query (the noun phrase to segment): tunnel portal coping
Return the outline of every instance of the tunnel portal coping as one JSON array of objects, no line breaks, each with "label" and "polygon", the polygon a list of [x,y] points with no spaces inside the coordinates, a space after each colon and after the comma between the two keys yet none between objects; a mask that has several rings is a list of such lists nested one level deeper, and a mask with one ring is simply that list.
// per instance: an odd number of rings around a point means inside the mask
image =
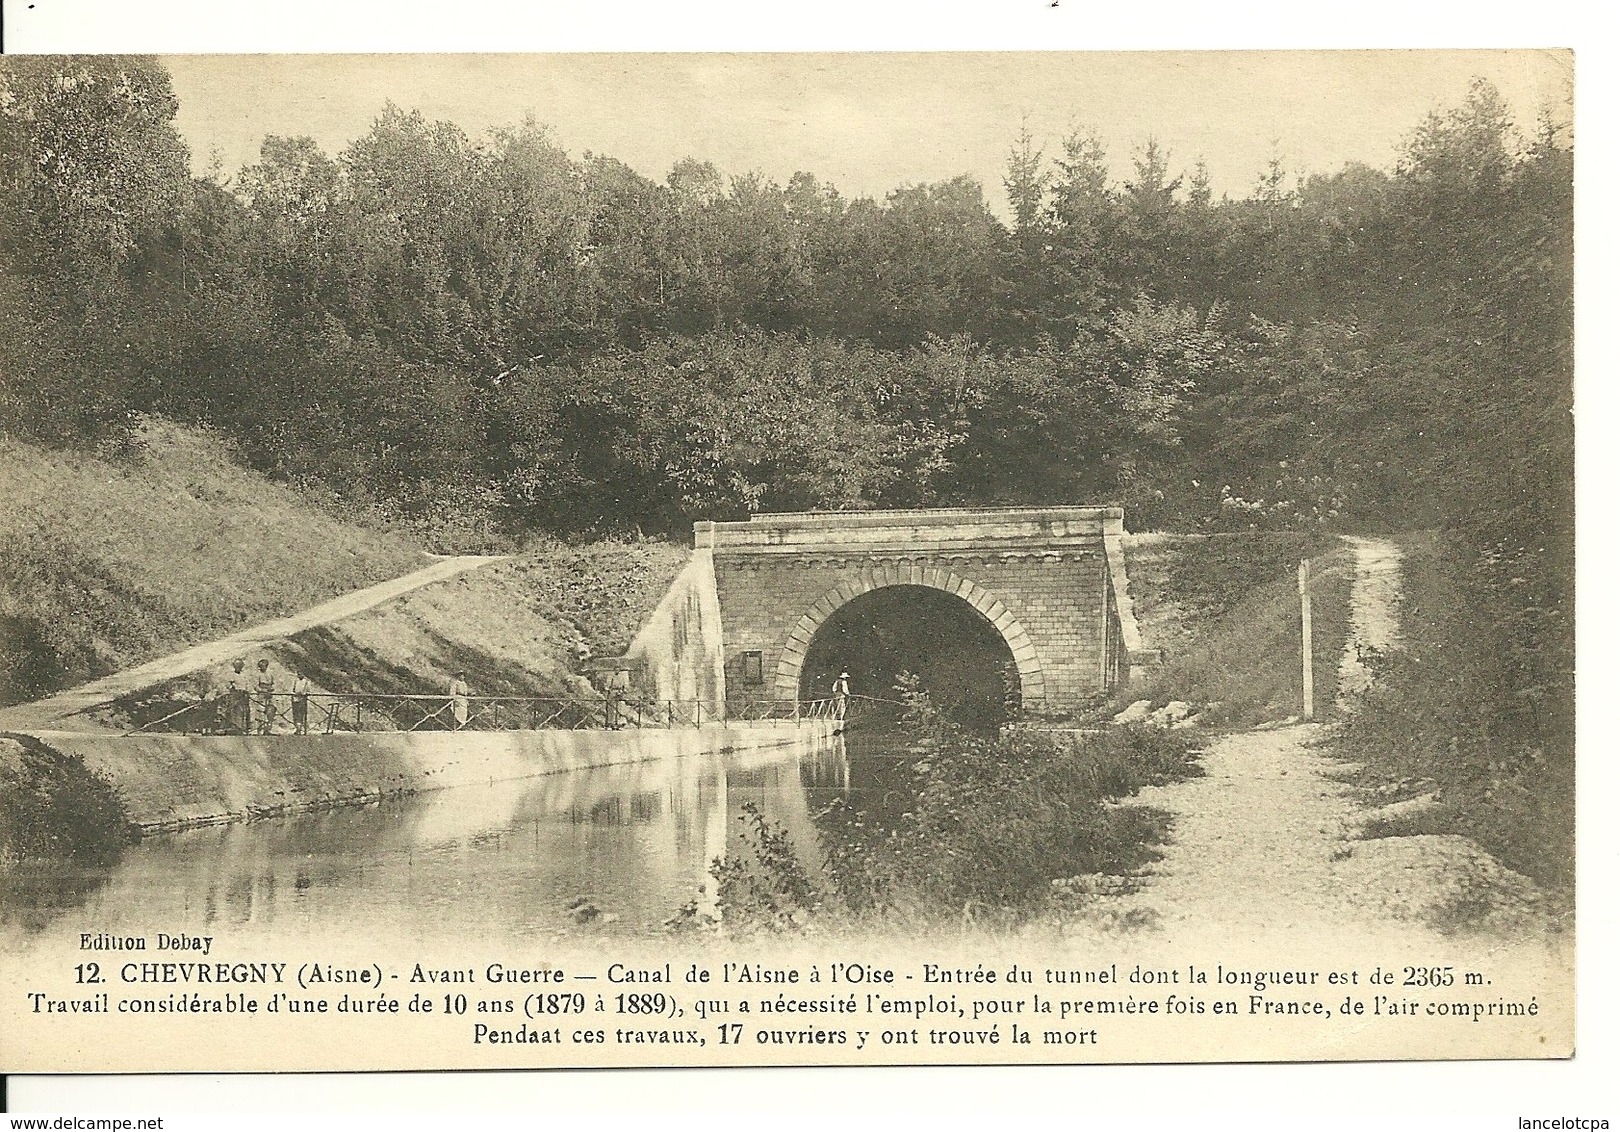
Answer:
[{"label": "tunnel portal coping", "polygon": [[694,523],[694,546],[724,554],[789,554],[831,550],[905,550],[916,552],[975,549],[1053,549],[1098,545],[1101,539],[1123,534],[1123,508],[1107,506],[1064,506],[1060,507],[958,508],[869,511],[835,511],[758,514],[745,521]]}]

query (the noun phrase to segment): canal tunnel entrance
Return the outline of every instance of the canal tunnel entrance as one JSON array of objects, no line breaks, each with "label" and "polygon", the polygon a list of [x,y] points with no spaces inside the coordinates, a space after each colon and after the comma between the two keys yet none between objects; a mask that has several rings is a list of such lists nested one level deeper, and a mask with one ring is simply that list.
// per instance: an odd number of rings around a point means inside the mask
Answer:
[{"label": "canal tunnel entrance", "polygon": [[[943,590],[920,585],[895,585],[876,589],[855,597],[826,618],[810,642],[800,674],[799,698],[816,700],[831,695],[840,672],[849,672],[850,691],[856,696],[891,701],[899,699],[894,686],[903,674],[912,673],[937,707],[963,725],[993,727],[1002,721],[1009,698],[1019,694],[1019,681],[1012,651],[997,629],[967,601]],[[857,710],[871,711],[871,701],[856,700]]]}]

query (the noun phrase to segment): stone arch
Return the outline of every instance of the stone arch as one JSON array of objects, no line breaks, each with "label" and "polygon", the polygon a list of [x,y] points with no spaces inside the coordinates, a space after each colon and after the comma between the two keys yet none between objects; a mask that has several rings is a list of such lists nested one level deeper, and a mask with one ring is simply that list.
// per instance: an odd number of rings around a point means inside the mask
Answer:
[{"label": "stone arch", "polygon": [[832,614],[857,597],[875,590],[896,586],[923,586],[940,590],[964,600],[992,625],[1010,649],[1019,677],[1021,697],[1027,702],[1045,700],[1044,675],[1035,649],[1026,630],[1000,600],[972,580],[945,569],[903,563],[881,565],[828,591],[809,608],[789,635],[778,662],[775,679],[775,696],[779,699],[797,699],[804,661],[815,633]]}]

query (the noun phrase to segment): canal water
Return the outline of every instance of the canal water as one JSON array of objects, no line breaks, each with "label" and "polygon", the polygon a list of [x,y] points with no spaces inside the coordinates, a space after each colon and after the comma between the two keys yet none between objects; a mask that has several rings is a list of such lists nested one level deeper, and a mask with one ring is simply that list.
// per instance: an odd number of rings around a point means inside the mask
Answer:
[{"label": "canal water", "polygon": [[128,849],[112,868],[47,874],[0,895],[0,943],[11,950],[70,944],[83,932],[149,934],[161,931],[274,941],[318,935],[365,935],[428,943],[484,938],[513,942],[602,934],[652,936],[685,904],[712,909],[711,862],[744,851],[745,807],[751,805],[789,833],[805,868],[817,876],[825,853],[815,817],[837,798],[881,821],[903,811],[909,802],[906,752],[893,736],[812,738],[781,748],[649,761],[427,793],[376,805],[153,836]]}]

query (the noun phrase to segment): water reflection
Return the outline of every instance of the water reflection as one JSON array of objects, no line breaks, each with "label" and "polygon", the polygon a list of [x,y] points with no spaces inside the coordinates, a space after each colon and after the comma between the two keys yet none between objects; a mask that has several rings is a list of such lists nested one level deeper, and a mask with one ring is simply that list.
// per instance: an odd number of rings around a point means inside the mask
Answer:
[{"label": "water reflection", "polygon": [[658,760],[427,794],[374,806],[153,837],[132,848],[70,909],[21,893],[4,894],[3,929],[10,948],[74,939],[79,932],[150,933],[161,931],[302,938],[357,933],[423,941],[489,937],[513,940],[587,931],[653,933],[683,903],[712,899],[708,869],[714,858],[741,851],[739,815],[749,803],[790,832],[806,868],[816,874],[823,858],[812,816],[838,795],[893,806],[895,757],[881,742],[864,735],[854,753],[841,738],[811,740],[770,750]]}]

